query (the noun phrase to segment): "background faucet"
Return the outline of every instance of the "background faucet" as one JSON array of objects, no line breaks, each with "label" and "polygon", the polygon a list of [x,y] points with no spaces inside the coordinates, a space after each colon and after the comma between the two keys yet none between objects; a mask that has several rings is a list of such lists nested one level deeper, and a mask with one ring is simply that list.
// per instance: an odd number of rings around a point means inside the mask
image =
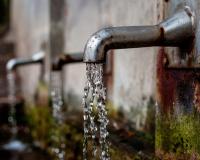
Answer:
[{"label": "background faucet", "polygon": [[24,59],[20,58],[14,58],[8,61],[6,67],[7,71],[10,72],[14,70],[19,66],[27,65],[32,64],[43,63],[45,54],[44,53],[43,51],[39,51],[39,52],[34,54],[31,58]]},{"label": "background faucet", "polygon": [[72,53],[64,54],[59,57],[55,60],[54,61],[52,66],[52,70],[62,70],[62,67],[66,64],[75,63],[82,62],[83,60],[83,53],[81,52],[77,53]]},{"label": "background faucet", "polygon": [[137,48],[141,47],[160,46],[171,46],[178,47],[191,40],[194,38],[194,26],[195,18],[193,13],[187,5],[185,8],[176,13],[171,17],[157,25],[151,26],[137,26],[117,27],[113,27],[105,28],[95,33],[88,41],[85,47],[83,61],[89,63],[101,63],[105,62],[106,56],[107,51],[111,49],[116,49]]}]

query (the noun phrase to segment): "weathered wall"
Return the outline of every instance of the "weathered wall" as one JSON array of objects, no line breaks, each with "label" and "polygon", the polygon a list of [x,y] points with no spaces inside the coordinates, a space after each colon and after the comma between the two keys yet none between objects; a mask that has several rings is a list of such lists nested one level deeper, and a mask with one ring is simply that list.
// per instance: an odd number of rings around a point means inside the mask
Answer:
[{"label": "weathered wall", "polygon": [[[67,0],[67,8],[65,40],[65,52],[70,52],[83,51],[86,42],[90,35],[99,29],[106,26],[142,25],[150,25],[156,23],[156,1],[138,0],[75,0]],[[150,98],[154,96],[155,88],[155,56],[156,52],[154,48],[144,48],[142,49],[134,49],[115,51],[114,58],[114,74],[112,86],[113,90],[109,92],[109,98],[114,102],[114,106],[122,106],[125,110],[129,111],[131,110],[135,112],[135,110],[141,112],[140,116],[135,116],[136,120],[138,125],[144,122],[147,104]],[[43,1],[35,0],[15,0],[13,3],[13,23],[17,46],[17,53],[19,57],[25,57],[29,56],[40,48],[40,44],[47,39],[48,31],[48,9],[47,0]],[[79,108],[85,82],[85,64],[75,64],[66,66],[64,70],[64,81],[65,95],[70,95],[69,101],[75,102]],[[20,69],[23,84],[22,89],[28,99],[34,92],[39,69],[35,67],[27,67],[27,68]],[[76,97],[75,100],[70,97]]]},{"label": "weathered wall", "polygon": [[[65,34],[66,41],[66,45],[65,49],[66,53],[69,52],[82,52],[84,51],[84,47],[88,39],[91,35],[93,33],[104,26],[109,24],[110,23],[105,20],[104,21],[105,15],[110,17],[109,13],[110,7],[109,9],[110,2],[109,2],[105,0],[100,1],[98,0],[86,0],[84,1],[80,0],[70,1],[72,0],[67,0],[68,10],[68,14],[66,22],[66,36]],[[65,81],[64,85],[65,89],[65,92],[69,97],[70,98],[68,102],[73,103],[73,105],[80,107],[80,103],[83,92],[83,88],[85,83],[85,64],[72,64],[74,65],[69,65],[65,67]],[[77,97],[75,102],[72,98],[70,97],[75,97],[73,96]],[[107,5],[107,7],[103,8],[102,5]]]},{"label": "weathered wall", "polygon": [[[78,0],[74,1],[68,0],[68,15],[66,25],[66,52],[83,51],[85,44],[90,35],[99,29],[105,26],[113,26],[136,25],[150,25],[156,23],[156,1],[152,1],[140,0],[109,0],[111,1],[103,0],[84,0],[86,1]],[[145,48],[141,49],[134,49],[115,51],[114,58],[114,69],[113,90],[108,98],[113,100],[115,106],[119,107],[120,106],[127,111],[139,112],[142,113],[132,118],[139,125],[145,121],[147,107],[150,97],[154,97],[155,87],[155,55],[156,53],[154,48]],[[67,66],[65,71],[66,75],[65,85],[66,91],[71,91],[69,92],[74,95],[82,96],[82,89],[84,85],[85,67],[84,65],[75,65],[71,66]]]},{"label": "weathered wall", "polygon": [[[145,122],[147,110],[147,106],[149,102],[151,97],[154,97],[155,87],[155,53],[156,55],[155,48],[144,48],[140,49],[136,49],[122,50],[114,51],[117,53],[114,57],[114,83],[113,98],[115,106],[121,106],[130,113],[131,119],[135,121],[137,126],[138,127],[142,126]],[[133,25],[152,25],[156,23],[155,18],[156,11],[155,10],[156,1],[149,1],[143,0],[137,1],[127,0],[125,1],[118,1],[115,6],[112,7],[113,23],[114,26],[119,26],[126,25],[124,26]],[[118,12],[122,10],[124,12]],[[112,1],[114,4],[114,0]]]},{"label": "weathered wall", "polygon": [[[15,0],[13,1],[12,2],[12,14],[11,12],[12,19],[11,23],[12,27],[12,32],[16,46],[16,53],[17,57],[30,57],[33,53],[38,52],[41,48],[42,43],[47,43],[49,30],[48,13],[48,0],[42,0],[44,1],[36,0]],[[20,74],[21,82],[21,86],[23,97],[24,95],[27,100],[32,100],[38,83],[38,79],[40,74],[40,66],[36,65],[34,66],[20,67],[18,70]]]}]

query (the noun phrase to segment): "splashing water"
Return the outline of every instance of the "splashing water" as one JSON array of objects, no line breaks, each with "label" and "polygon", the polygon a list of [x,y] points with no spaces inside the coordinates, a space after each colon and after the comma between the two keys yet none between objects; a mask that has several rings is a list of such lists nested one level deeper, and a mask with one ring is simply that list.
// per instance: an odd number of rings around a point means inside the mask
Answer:
[{"label": "splashing water", "polygon": [[53,117],[60,123],[64,122],[63,121],[62,108],[63,104],[62,91],[61,76],[61,72],[59,71],[55,71],[50,74],[52,74],[51,79],[52,77],[51,82],[52,88],[51,93],[52,101],[53,113]]},{"label": "splashing water", "polygon": [[[61,78],[61,72],[59,71],[53,71],[51,77],[51,92],[52,102],[53,112],[53,116],[57,122],[61,125],[64,123],[63,106],[62,88]],[[60,147],[52,147],[52,152],[55,153],[56,156],[58,160],[64,160],[65,154],[65,142],[64,144],[65,138],[63,137],[59,137],[61,140],[59,146]],[[55,136],[54,134],[53,136]]]},{"label": "splashing water", "polygon": [[[105,104],[106,98],[106,90],[103,84],[103,64],[96,64],[90,63],[92,64],[86,64],[86,72],[87,80],[86,85],[84,89],[83,105],[84,113],[84,132],[83,153],[83,160],[87,160],[88,156],[88,141],[92,141],[93,148],[92,149],[93,157],[97,157],[97,151],[98,153],[97,146],[98,148],[97,143],[96,139],[97,139],[99,135],[99,142],[100,146],[99,157],[102,160],[110,160],[108,136],[109,134],[107,130],[107,126],[109,122],[107,116],[107,112]],[[95,116],[95,111],[97,111],[97,116]],[[98,119],[98,123],[94,120]]]},{"label": "splashing water", "polygon": [[15,81],[15,76],[13,72],[9,72],[7,75],[8,85],[8,98],[10,105],[10,109],[8,119],[8,121],[11,127],[11,130],[14,137],[17,133],[17,129],[16,114],[15,104],[16,100],[15,94],[16,90]]}]

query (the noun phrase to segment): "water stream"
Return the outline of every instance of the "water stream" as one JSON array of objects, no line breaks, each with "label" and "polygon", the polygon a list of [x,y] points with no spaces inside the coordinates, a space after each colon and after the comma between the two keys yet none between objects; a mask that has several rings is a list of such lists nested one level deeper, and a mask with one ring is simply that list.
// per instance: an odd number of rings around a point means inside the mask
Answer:
[{"label": "water stream", "polygon": [[58,123],[62,123],[63,121],[63,117],[64,119],[62,111],[63,105],[62,88],[61,77],[62,79],[61,74],[61,72],[59,71],[53,71],[51,74],[51,88],[52,86],[51,91],[52,102],[53,112],[53,117],[58,121],[60,122]]},{"label": "water stream", "polygon": [[107,127],[109,121],[107,117],[107,112],[105,104],[106,98],[106,88],[104,87],[103,80],[103,64],[95,64],[89,63],[91,64],[86,64],[86,72],[87,80],[86,85],[84,89],[83,105],[84,115],[84,131],[83,152],[83,160],[87,160],[89,156],[89,151],[92,145],[92,156],[95,158],[99,157],[100,160],[108,160],[110,159],[109,150],[108,134]]},{"label": "water stream", "polygon": [[27,148],[27,145],[23,143],[19,140],[17,140],[17,135],[18,131],[16,117],[16,108],[15,110],[16,102],[16,89],[15,76],[14,72],[10,72],[7,74],[8,86],[8,99],[10,107],[10,109],[8,118],[8,122],[11,127],[11,131],[12,135],[11,139],[8,143],[3,146],[4,149],[11,150],[23,151],[24,150]]},{"label": "water stream", "polygon": [[[64,123],[63,106],[62,86],[61,79],[62,81],[62,75],[61,71],[53,71],[51,74],[51,92],[52,104],[52,108],[53,116],[57,123],[59,128]],[[56,147],[52,147],[52,150],[55,154],[58,160],[64,160],[65,154],[65,137],[62,136],[58,138],[60,138],[60,143],[58,147],[56,144]],[[56,135],[51,135],[54,136]]]},{"label": "water stream", "polygon": [[11,127],[11,131],[14,137],[15,135],[16,137],[17,132],[17,128],[16,115],[16,111],[15,107],[16,97],[15,92],[16,94],[15,76],[15,74],[13,72],[9,72],[7,75],[8,85],[8,97],[10,108],[8,119],[9,124]]}]

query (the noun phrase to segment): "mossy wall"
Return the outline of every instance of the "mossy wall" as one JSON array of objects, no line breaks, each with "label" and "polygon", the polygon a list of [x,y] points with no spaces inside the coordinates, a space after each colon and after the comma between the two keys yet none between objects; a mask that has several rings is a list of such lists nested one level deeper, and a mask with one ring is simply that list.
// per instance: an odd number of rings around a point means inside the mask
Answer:
[{"label": "mossy wall", "polygon": [[179,69],[170,69],[163,65],[167,58],[165,49],[160,49],[157,59],[157,99],[158,105],[156,109],[157,110],[156,117],[156,133],[155,140],[156,154],[159,159],[182,160],[187,160],[192,159],[196,160],[200,159],[200,136],[200,117],[199,113],[200,99],[200,86],[199,73],[192,69],[191,70]]},{"label": "mossy wall", "polygon": [[200,129],[200,116],[195,114],[182,114],[184,115],[174,116],[158,116],[156,122],[156,134],[155,143],[156,147],[157,155],[163,157],[168,156],[169,154],[176,159],[183,157],[192,157],[194,156],[200,158],[200,135],[199,137]]}]

